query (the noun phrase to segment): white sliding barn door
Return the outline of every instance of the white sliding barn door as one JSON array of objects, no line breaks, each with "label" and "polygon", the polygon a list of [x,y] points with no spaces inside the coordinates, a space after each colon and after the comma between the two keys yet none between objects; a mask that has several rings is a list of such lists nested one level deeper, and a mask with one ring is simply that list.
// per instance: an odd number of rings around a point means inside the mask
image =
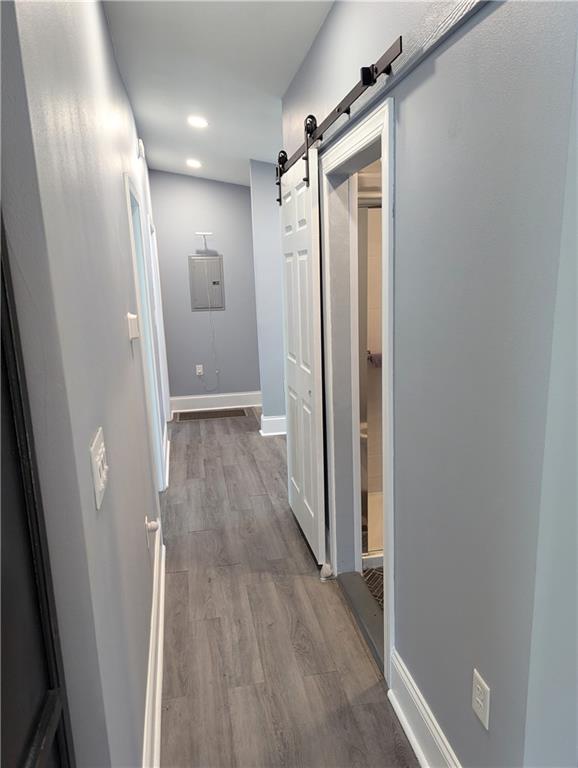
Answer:
[{"label": "white sliding barn door", "polygon": [[309,149],[310,186],[304,182],[305,163],[300,160],[283,175],[281,182],[282,204],[282,246],[284,262],[286,357],[285,365],[286,381],[288,482],[289,503],[319,564],[325,562],[324,463],[321,327],[320,249],[318,198],[318,169],[317,150]]}]

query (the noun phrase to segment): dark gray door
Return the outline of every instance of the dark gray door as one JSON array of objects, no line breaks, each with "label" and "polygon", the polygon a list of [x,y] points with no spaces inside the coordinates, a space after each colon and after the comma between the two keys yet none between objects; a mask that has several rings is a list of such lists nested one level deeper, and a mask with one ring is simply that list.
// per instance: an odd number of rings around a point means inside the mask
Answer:
[{"label": "dark gray door", "polygon": [[6,251],[6,243],[2,227],[1,408],[1,694],[1,765],[12,768],[70,767],[74,764],[50,571],[42,505],[39,490],[26,389],[24,379]]}]

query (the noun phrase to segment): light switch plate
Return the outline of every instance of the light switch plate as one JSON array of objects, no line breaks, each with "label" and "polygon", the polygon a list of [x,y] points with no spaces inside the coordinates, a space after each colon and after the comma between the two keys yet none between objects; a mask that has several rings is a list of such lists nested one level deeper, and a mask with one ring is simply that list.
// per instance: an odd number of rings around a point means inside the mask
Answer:
[{"label": "light switch plate", "polygon": [[90,453],[96,509],[100,509],[106,488],[108,476],[108,467],[102,427],[99,428],[90,446]]},{"label": "light switch plate", "polygon": [[478,672],[474,667],[473,673],[472,694],[472,708],[484,726],[486,730],[489,730],[490,692],[490,688]]},{"label": "light switch plate", "polygon": [[138,317],[135,313],[127,312],[127,318],[130,342],[140,337],[140,331]]}]

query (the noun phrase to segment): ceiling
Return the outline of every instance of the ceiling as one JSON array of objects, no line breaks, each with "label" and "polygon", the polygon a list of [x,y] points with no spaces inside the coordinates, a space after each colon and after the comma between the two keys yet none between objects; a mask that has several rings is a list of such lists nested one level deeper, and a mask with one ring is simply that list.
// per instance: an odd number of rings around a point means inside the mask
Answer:
[{"label": "ceiling", "polygon": [[[149,167],[241,184],[249,184],[249,159],[274,162],[281,145],[281,99],[310,47],[332,4],[326,1],[197,2],[162,2],[109,0],[105,7],[117,62],[132,104],[140,136],[144,141]],[[209,124],[207,128],[192,128],[187,123],[187,115],[205,116]],[[186,158],[196,158],[203,164],[199,170],[191,170],[186,165]]]}]

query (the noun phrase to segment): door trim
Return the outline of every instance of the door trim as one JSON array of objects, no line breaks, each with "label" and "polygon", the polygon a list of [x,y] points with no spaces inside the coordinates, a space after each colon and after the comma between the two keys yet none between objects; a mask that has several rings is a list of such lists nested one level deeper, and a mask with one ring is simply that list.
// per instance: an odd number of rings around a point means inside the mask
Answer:
[{"label": "door trim", "polygon": [[[127,219],[132,270],[140,334],[136,341],[139,348],[138,354],[140,359],[145,398],[149,448],[155,479],[155,488],[160,492],[165,490],[165,472],[166,458],[161,433],[160,442],[156,440],[155,411],[159,416],[159,427],[163,420],[162,416],[163,412],[161,396],[156,385],[157,377],[156,342],[154,324],[152,320],[153,310],[149,294],[142,296],[139,281],[139,270],[132,216],[131,195],[139,206],[140,231],[145,273],[145,281],[147,285],[150,279],[149,266],[150,268],[149,249],[150,239],[145,237],[144,227],[149,225],[147,215],[136,187],[128,173],[123,173],[123,178],[127,211]],[[147,373],[147,362],[143,339],[145,318],[143,308],[145,301],[148,308],[150,341],[152,346],[152,363],[154,368],[153,387],[151,387]],[[130,342],[134,354],[134,341]]]},{"label": "door trim", "polygon": [[[160,271],[156,230],[150,211],[147,215],[152,282],[152,291],[154,299],[156,323],[154,328],[159,355],[159,376],[161,384],[159,396],[163,406],[162,413],[165,424],[169,422],[171,417],[170,402],[170,392],[168,374],[168,364],[167,360],[164,318],[161,290]],[[147,196],[149,208],[150,208],[150,190]],[[146,174],[148,187],[148,168]]]},{"label": "door trim", "polygon": [[154,561],[149,650],[143,738],[142,768],[160,768],[161,738],[162,700],[164,648],[165,604],[165,570],[166,548],[163,542],[161,526],[154,534]]},{"label": "door trim", "polygon": [[[330,231],[332,192],[331,176],[341,172],[346,176],[352,176],[347,166],[377,142],[381,142],[382,174],[382,329],[383,351],[382,404],[384,424],[383,435],[384,531],[384,672],[387,681],[391,681],[391,660],[394,647],[394,500],[393,343],[394,196],[394,104],[392,98],[388,98],[327,149],[320,157],[323,221],[322,246],[323,250],[324,326],[326,330],[325,347],[328,477],[329,535],[331,565],[335,574],[339,572],[338,547],[339,526],[336,513],[335,464],[335,436],[334,413],[332,334],[331,264],[332,258]],[[350,266],[353,259],[357,265],[357,226],[350,226],[349,240]],[[352,370],[352,404],[359,401],[359,376],[355,382]],[[350,220],[355,224],[357,216],[351,216],[352,197],[350,184],[349,198]],[[360,513],[356,513],[355,523],[361,525]],[[354,552],[355,562],[361,563]]]},{"label": "door trim", "polygon": [[48,679],[48,690],[29,745],[28,765],[42,766],[55,738],[58,743],[60,757],[64,768],[75,768],[76,764],[62,658],[45,523],[25,374],[4,222],[2,217],[1,224],[1,331],[2,353],[5,359],[7,380],[14,420],[30,535],[39,608],[39,616],[46,654]]},{"label": "door trim", "polygon": [[361,449],[359,431],[359,427],[361,419],[360,408],[360,391],[359,380],[360,376],[359,359],[359,269],[358,236],[359,219],[358,214],[358,179],[356,173],[349,178],[349,191],[348,200],[350,220],[349,239],[349,257],[350,273],[349,277],[350,291],[350,336],[351,358],[351,391],[352,441],[353,471],[354,563],[355,571],[362,573],[362,515],[361,494],[362,490],[361,475]]}]

